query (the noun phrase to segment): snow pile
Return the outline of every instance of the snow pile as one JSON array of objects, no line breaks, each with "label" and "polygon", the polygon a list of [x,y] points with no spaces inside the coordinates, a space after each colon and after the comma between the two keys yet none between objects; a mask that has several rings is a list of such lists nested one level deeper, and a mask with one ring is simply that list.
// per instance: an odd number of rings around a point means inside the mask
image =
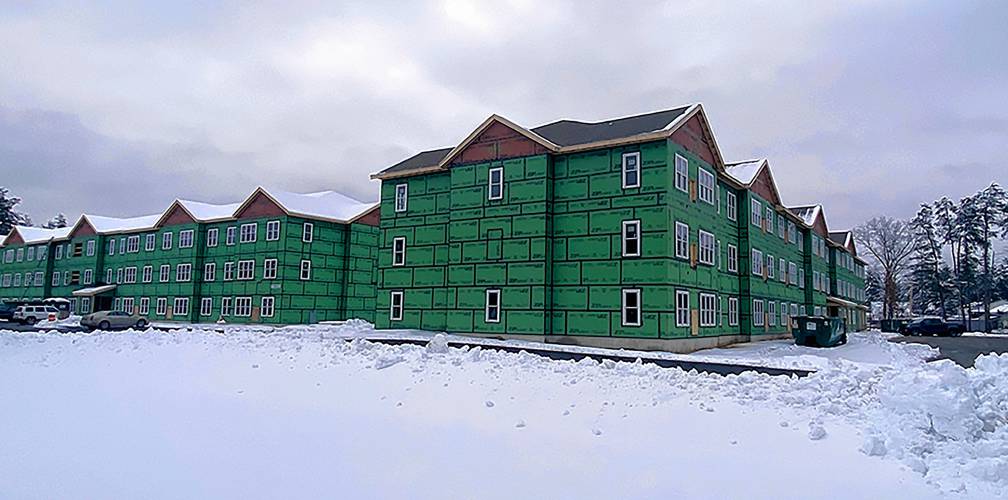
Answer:
[{"label": "snow pile", "polygon": [[80,321],[82,317],[78,315],[71,315],[66,318],[53,321],[46,319],[36,322],[34,326],[37,328],[48,328],[59,329],[76,327],[80,326]]}]

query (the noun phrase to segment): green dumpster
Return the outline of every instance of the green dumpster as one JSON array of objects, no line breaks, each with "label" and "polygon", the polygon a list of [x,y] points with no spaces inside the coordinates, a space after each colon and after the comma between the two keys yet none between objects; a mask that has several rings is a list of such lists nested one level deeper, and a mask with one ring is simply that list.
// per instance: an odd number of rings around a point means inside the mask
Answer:
[{"label": "green dumpster", "polygon": [[842,318],[829,318],[822,316],[793,316],[792,321],[792,335],[797,345],[825,347],[833,347],[847,342],[847,324]]}]

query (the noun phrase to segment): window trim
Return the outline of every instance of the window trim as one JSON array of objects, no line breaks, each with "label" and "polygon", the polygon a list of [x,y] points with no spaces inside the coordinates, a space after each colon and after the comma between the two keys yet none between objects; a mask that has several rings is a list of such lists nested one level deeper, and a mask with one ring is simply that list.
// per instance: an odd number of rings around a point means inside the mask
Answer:
[{"label": "window trim", "polygon": [[[278,241],[280,238],[281,229],[281,225],[279,220],[270,220],[266,222],[266,230],[265,241]],[[271,233],[276,233],[271,236]]]},{"label": "window trim", "polygon": [[[495,167],[488,170],[487,200],[499,200],[503,199],[504,181],[504,171],[503,167]],[[500,176],[496,183],[494,181],[494,175],[496,174]],[[494,194],[494,190],[495,184],[498,189],[496,196]]]},{"label": "window trim", "polygon": [[[485,289],[485,316],[484,314],[485,323],[500,323],[502,314],[501,290],[497,288]],[[496,317],[493,319],[490,318],[491,307],[496,308]],[[496,297],[495,304],[491,305],[491,296]]]},{"label": "window trim", "polygon": [[[407,211],[408,203],[408,183],[402,183],[395,186],[394,205],[394,213],[402,213]],[[400,198],[400,190],[402,194],[401,198],[402,205],[399,204]]]},{"label": "window trim", "polygon": [[314,227],[313,223],[309,222],[304,222],[302,229],[302,243],[312,243],[314,236]]},{"label": "window trim", "polygon": [[[641,242],[642,244],[641,233],[641,222],[638,218],[633,220],[626,220],[622,221],[621,242],[622,257],[640,257],[642,254]],[[636,248],[634,252],[628,252],[627,245],[631,241],[636,242]],[[635,235],[633,238],[629,238],[627,232],[629,227],[635,227]]]},{"label": "window trim", "polygon": [[390,308],[389,317],[390,321],[402,321],[404,314],[404,291],[390,291]]},{"label": "window trim", "polygon": [[[401,236],[393,238],[392,261],[392,266],[398,267],[405,265],[406,257],[406,238]],[[401,244],[402,249],[397,248]]]},{"label": "window trim", "polygon": [[[713,233],[700,229],[698,233],[698,261],[702,264],[713,266],[715,262],[716,248],[716,238]],[[710,245],[708,255],[708,260],[704,259],[705,250],[704,239],[705,236],[709,237],[709,241]]]},{"label": "window trim", "polygon": [[217,247],[219,239],[219,232],[218,228],[208,228],[207,231],[206,246],[209,248]]},{"label": "window trim", "polygon": [[[641,158],[640,151],[623,153],[621,157],[621,183],[622,189],[631,189],[640,188],[642,184],[642,174],[640,156]],[[636,178],[634,183],[628,183],[627,180],[628,173],[636,173]],[[634,168],[628,168],[628,158],[634,158],[636,161]]]},{"label": "window trim", "polygon": [[[716,176],[710,172],[701,167],[698,167],[698,179],[697,183],[698,187],[698,198],[703,201],[711,205],[715,204],[715,197],[714,192],[716,189]],[[706,175],[709,179],[710,185],[708,186],[707,197],[704,196],[704,187],[705,189],[704,181]]]},{"label": "window trim", "polygon": [[729,273],[738,273],[738,246],[729,243],[727,246],[728,262],[727,268]]},{"label": "window trim", "polygon": [[[621,326],[626,327],[639,327],[643,326],[642,307],[641,300],[642,296],[640,288],[630,288],[628,289],[622,289],[621,298]],[[630,295],[636,295],[636,305],[632,308],[628,307],[627,302],[627,297]],[[627,320],[628,312],[632,309],[636,310],[636,322],[631,322]]]},{"label": "window trim", "polygon": [[[689,193],[689,163],[687,158],[679,153],[677,151],[674,155],[674,184],[675,188],[685,193]],[[684,167],[684,171],[680,172],[680,159]],[[682,184],[680,187],[680,175],[681,174]]]},{"label": "window trim", "polygon": [[737,221],[737,199],[736,195],[732,192],[726,190],[726,206],[727,218],[732,221]]},{"label": "window trim", "polygon": [[171,250],[173,245],[173,233],[169,231],[169,232],[162,233],[162,250]]},{"label": "window trim", "polygon": [[[679,221],[675,221],[674,228],[674,254],[676,258],[683,259],[689,259],[689,225]],[[685,236],[682,255],[680,253],[680,228],[685,228]]]},{"label": "window trim", "polygon": [[[713,293],[709,293],[701,292],[699,295],[699,327],[713,327],[717,326],[717,295]],[[705,309],[705,299],[709,301],[710,309]],[[705,321],[705,315],[709,313],[709,322]]]},{"label": "window trim", "polygon": [[[275,296],[262,296],[260,303],[260,318],[270,318],[274,317],[275,313]],[[269,306],[267,309],[267,300],[269,302]]]},{"label": "window trim", "polygon": [[[309,259],[301,259],[299,267],[299,281],[310,281],[312,278],[312,261]],[[307,278],[306,275],[306,270],[307,272]]]},{"label": "window trim", "polygon": [[739,299],[736,297],[729,297],[728,302],[728,316],[729,326],[738,326],[739,322]]},{"label": "window trim", "polygon": [[[690,327],[690,292],[687,290],[675,290],[675,323],[676,327]],[[685,306],[683,311],[682,303],[680,305],[680,297],[685,297]],[[681,309],[684,313],[684,320],[681,322],[680,313]]]}]

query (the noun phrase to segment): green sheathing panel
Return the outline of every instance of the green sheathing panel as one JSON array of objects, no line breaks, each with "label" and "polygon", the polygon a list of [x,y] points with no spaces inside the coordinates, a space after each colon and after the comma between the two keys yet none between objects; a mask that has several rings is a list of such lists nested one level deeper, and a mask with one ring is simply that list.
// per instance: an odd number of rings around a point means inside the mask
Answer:
[{"label": "green sheathing panel", "polygon": [[[831,295],[855,303],[862,303],[857,291],[863,289],[864,285],[863,280],[853,271],[857,264],[846,250],[842,248],[834,247],[830,249],[830,281]],[[853,328],[863,330],[864,326],[861,321],[861,315],[856,313],[859,309],[852,307],[848,308],[842,308],[840,316],[848,320]],[[846,286],[841,286],[841,282],[850,283]]]},{"label": "green sheathing panel", "polygon": [[345,299],[345,306],[342,316],[346,318],[357,318],[366,320],[373,323],[375,319],[376,303],[377,263],[378,251],[379,227],[358,223],[354,223],[349,226],[349,249],[346,253],[346,283],[343,287]]},{"label": "green sheathing panel", "polygon": [[[788,274],[792,263],[796,267],[795,276],[803,264],[804,254],[797,241],[790,241],[788,235],[789,220],[774,208],[772,222],[765,222],[762,228],[752,224],[747,213],[748,244],[750,249],[747,255],[747,276],[749,280],[748,317],[747,323],[751,328],[752,335],[789,333],[788,322],[792,303],[797,307],[804,303],[805,293],[799,286],[799,282],[792,284]],[[759,250],[762,254],[764,273],[758,276],[752,273],[751,249]],[[752,315],[752,300],[763,300],[764,317],[762,326],[755,325]],[[763,219],[766,220],[766,206],[774,206],[758,195],[750,191],[747,203],[747,212],[752,209],[752,199],[757,200],[760,204]],[[781,275],[780,259],[784,259],[784,276]],[[786,308],[785,317],[781,315],[781,307]],[[773,302],[773,318],[769,313]],[[799,230],[796,224],[795,231]]]},{"label": "green sheathing panel", "polygon": [[28,300],[45,298],[49,296],[49,268],[51,261],[47,253],[48,243],[43,244],[15,245],[0,247],[0,300]]},{"label": "green sheathing panel", "polygon": [[[378,288],[375,322],[377,328],[422,328],[430,330],[448,330],[449,293],[453,310],[457,302],[456,292],[447,287],[449,260],[449,225],[451,218],[451,197],[452,177],[447,171],[381,183],[380,243],[378,255]],[[404,305],[402,320],[390,321],[390,296],[393,291],[403,291]],[[404,237],[406,244],[405,265],[393,266],[392,246],[395,237]],[[394,204],[395,192],[397,184],[406,184],[408,188],[407,211],[396,213]],[[456,258],[461,261],[461,244]],[[458,276],[455,281],[467,279]]]},{"label": "green sheathing panel", "polygon": [[[104,282],[104,275],[100,274],[99,270],[105,254],[105,238],[100,235],[92,235],[72,238],[66,241],[56,243],[49,249],[49,257],[52,261],[51,275],[47,278],[50,283],[50,297],[70,299],[75,302],[72,291],[95,285],[87,285],[83,283],[85,270],[92,270],[92,281],[96,284]],[[95,250],[93,255],[87,255],[87,245],[89,241],[93,241]],[[59,272],[58,281],[53,278]],[[62,250],[57,249],[61,245]],[[75,275],[79,278],[74,280]]]},{"label": "green sheathing panel", "polygon": [[817,308],[821,309],[821,314],[825,314],[826,302],[826,292],[821,289],[816,289],[813,278],[815,271],[823,275],[828,275],[829,271],[828,253],[825,257],[817,255],[813,252],[814,243],[818,239],[822,240],[814,231],[806,230],[804,241],[805,251],[805,302],[807,314],[811,315],[815,313]]}]

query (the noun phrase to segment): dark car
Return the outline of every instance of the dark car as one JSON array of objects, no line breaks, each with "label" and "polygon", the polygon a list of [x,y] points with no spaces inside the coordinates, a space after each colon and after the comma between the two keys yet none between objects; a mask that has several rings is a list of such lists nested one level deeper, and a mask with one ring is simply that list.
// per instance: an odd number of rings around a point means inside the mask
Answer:
[{"label": "dark car", "polygon": [[913,321],[903,327],[900,332],[904,335],[911,336],[960,336],[964,331],[964,327],[959,324],[950,323],[939,318],[921,318]]},{"label": "dark car", "polygon": [[13,304],[5,303],[0,302],[0,320],[12,321],[14,312],[17,306]]}]

